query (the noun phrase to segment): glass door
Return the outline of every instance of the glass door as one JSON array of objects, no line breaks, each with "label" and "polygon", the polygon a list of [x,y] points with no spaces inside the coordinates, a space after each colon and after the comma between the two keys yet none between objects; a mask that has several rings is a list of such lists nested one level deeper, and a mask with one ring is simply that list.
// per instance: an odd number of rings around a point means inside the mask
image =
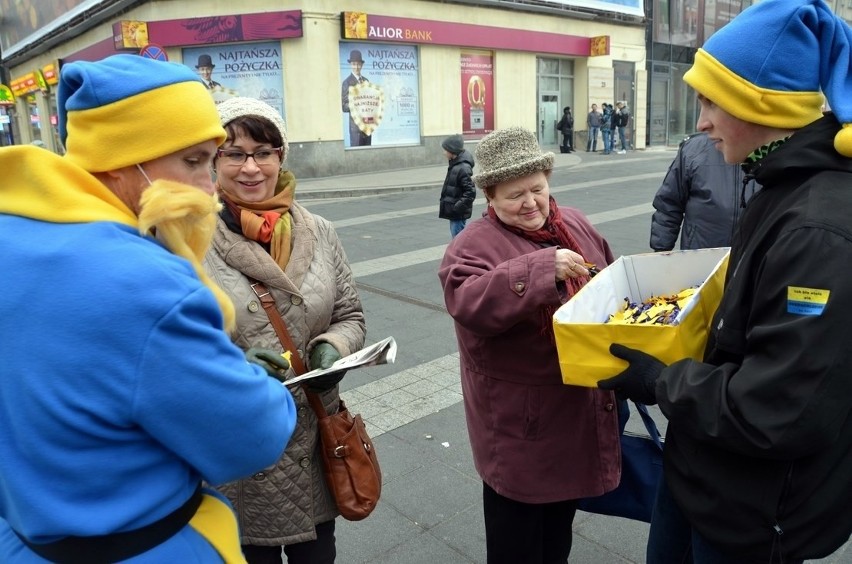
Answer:
[{"label": "glass door", "polygon": [[561,115],[558,102],[559,98],[558,93],[551,93],[547,94],[540,94],[539,105],[539,142],[541,146],[556,145],[559,143],[555,126]]}]

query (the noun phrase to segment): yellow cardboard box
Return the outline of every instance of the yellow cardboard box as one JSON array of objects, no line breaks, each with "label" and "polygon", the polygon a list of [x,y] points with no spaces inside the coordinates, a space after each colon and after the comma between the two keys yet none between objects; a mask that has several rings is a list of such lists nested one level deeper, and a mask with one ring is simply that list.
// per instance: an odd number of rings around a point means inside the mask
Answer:
[{"label": "yellow cardboard box", "polygon": [[[623,256],[604,269],[555,313],[553,320],[556,344],[564,384],[596,387],[598,381],[616,375],[627,367],[627,363],[611,355],[608,348],[612,342],[647,352],[668,364],[687,357],[698,359],[702,358],[712,318],[721,298],[727,266],[729,247]],[[624,308],[624,298],[637,303],[656,295],[670,295],[693,286],[699,286],[692,299],[682,310],[675,325],[625,325],[604,323],[611,314]]]}]

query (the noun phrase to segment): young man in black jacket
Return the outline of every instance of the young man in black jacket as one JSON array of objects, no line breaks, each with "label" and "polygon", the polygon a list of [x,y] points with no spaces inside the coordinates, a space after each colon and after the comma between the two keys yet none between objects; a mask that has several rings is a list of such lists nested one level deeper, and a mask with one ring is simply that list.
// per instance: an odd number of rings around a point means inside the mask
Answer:
[{"label": "young man in black jacket", "polygon": [[464,148],[464,143],[462,135],[452,135],[441,142],[444,153],[449,162],[447,174],[441,192],[439,208],[439,217],[450,220],[450,233],[453,238],[461,232],[472,213],[472,205],[476,195],[476,189],[472,179],[472,171],[474,164],[474,159],[472,154]]},{"label": "young man in black jacket", "polygon": [[[728,163],[740,163],[763,187],[750,201],[734,234],[724,293],[714,317],[702,362],[686,358],[667,366],[644,352],[613,343],[610,351],[630,364],[624,372],[598,385],[619,395],[659,406],[669,421],[664,452],[664,471],[649,536],[647,564],[678,562],[688,554],[694,564],[795,563],[826,557],[846,543],[852,530],[852,350],[849,337],[852,296],[847,267],[852,261],[852,60],[852,29],[821,0],[763,0],[744,11],[707,41],[683,79],[698,92],[701,106],[698,128],[706,132]],[[821,114],[824,92],[834,113]],[[760,30],[760,48],[754,48],[754,30]]]}]

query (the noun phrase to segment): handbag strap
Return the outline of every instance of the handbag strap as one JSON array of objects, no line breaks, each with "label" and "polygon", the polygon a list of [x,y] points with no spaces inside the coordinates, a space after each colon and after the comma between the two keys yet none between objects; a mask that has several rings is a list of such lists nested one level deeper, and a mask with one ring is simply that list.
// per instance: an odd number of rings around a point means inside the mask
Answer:
[{"label": "handbag strap", "polygon": [[256,281],[250,285],[252,289],[260,301],[269,319],[271,324],[277,335],[282,346],[291,353],[290,361],[295,373],[298,375],[304,374],[307,370],[289,333],[277,309],[274,298],[267,288],[260,281]]},{"label": "handbag strap", "polygon": [[[290,361],[295,373],[300,375],[308,371],[277,309],[274,298],[267,288],[260,281],[256,281],[250,286],[260,301],[282,346],[291,353]],[[303,389],[316,416],[321,420],[329,416],[318,394],[311,392],[303,384]]]},{"label": "handbag strap", "polygon": [[663,447],[660,434],[656,424],[648,412],[646,405],[638,402],[633,402],[644,423],[646,429],[651,439],[657,447],[662,451]]}]

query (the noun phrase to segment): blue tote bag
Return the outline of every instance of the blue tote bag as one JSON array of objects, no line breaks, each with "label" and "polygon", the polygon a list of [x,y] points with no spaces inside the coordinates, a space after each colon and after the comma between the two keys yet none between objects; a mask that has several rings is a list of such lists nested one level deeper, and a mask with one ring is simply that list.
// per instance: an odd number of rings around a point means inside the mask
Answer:
[{"label": "blue tote bag", "polygon": [[638,403],[634,404],[643,421],[649,437],[625,432],[624,429],[630,412],[627,402],[619,402],[619,416],[621,431],[622,470],[620,483],[615,489],[600,496],[581,499],[577,508],[586,512],[621,517],[650,523],[653,508],[662,473],[663,442],[655,423],[649,414],[645,405]]}]

